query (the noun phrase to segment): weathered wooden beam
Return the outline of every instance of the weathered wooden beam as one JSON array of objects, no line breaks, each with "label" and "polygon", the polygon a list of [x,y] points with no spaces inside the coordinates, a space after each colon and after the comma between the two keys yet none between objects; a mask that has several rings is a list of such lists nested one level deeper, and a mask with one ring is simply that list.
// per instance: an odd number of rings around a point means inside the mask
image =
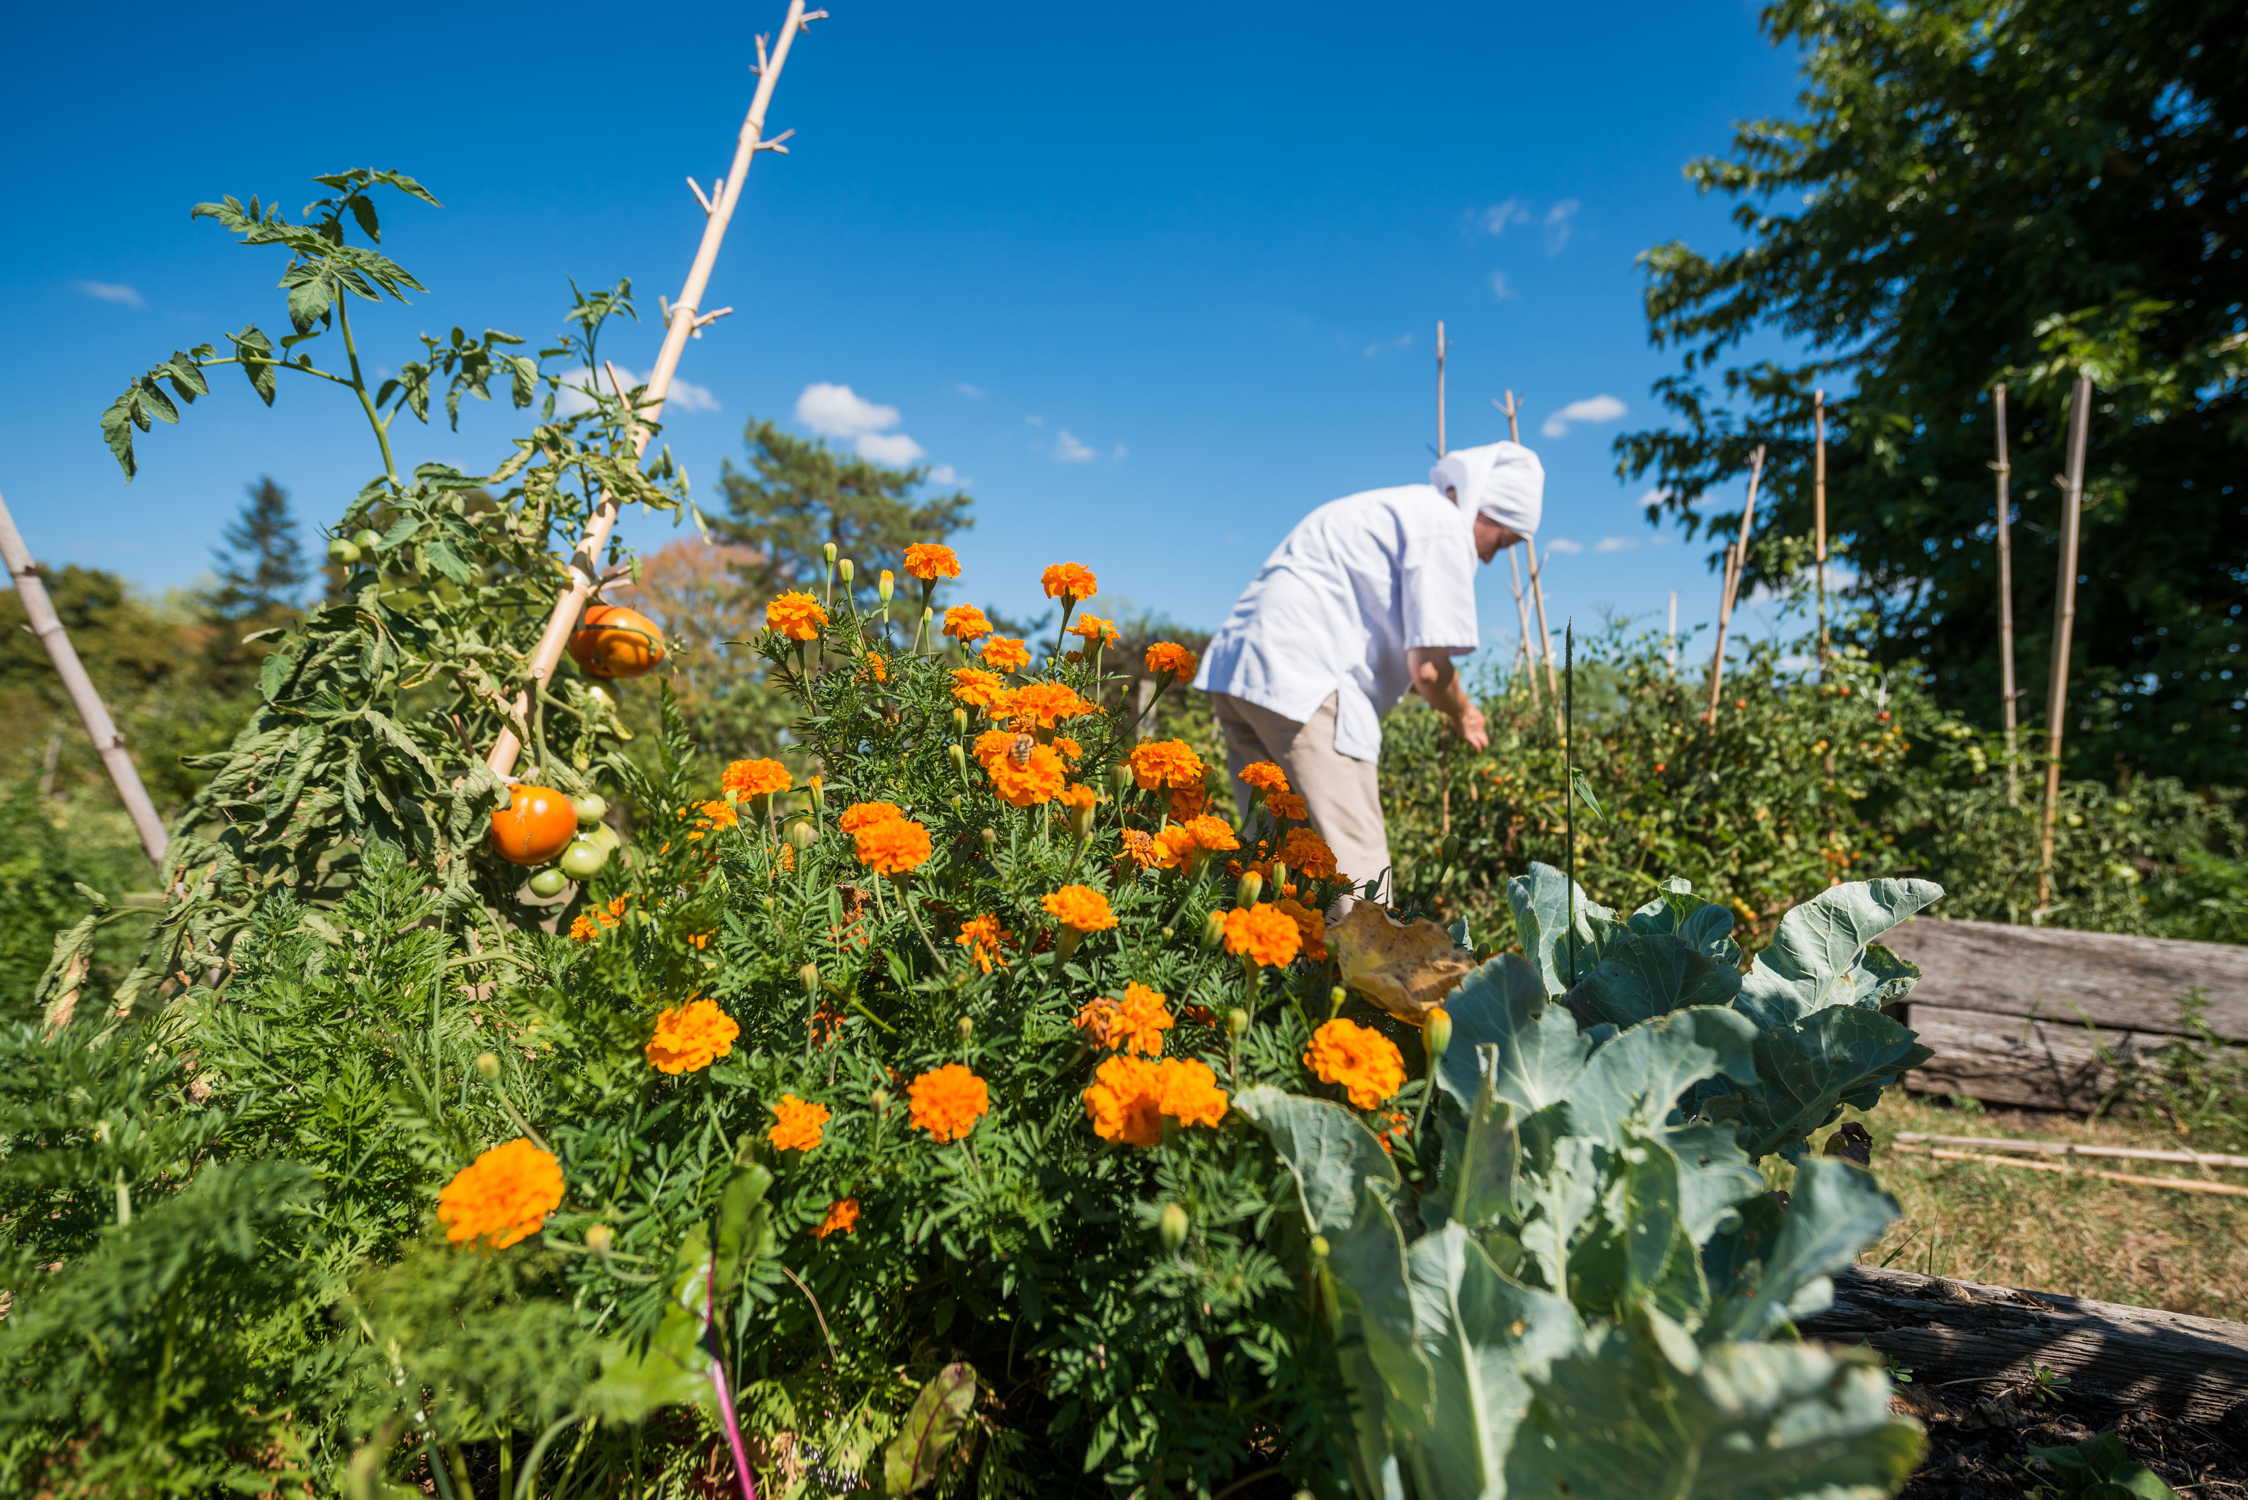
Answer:
[{"label": "weathered wooden beam", "polygon": [[1912,995],[1916,1017],[1922,1005],[2169,1035],[2189,1034],[2180,1001],[2196,991],[2204,998],[2203,1020],[2219,1038],[2248,1044],[2248,946],[2016,926],[1983,922],[1918,918],[1887,936],[1885,944],[1920,967],[1924,976]]},{"label": "weathered wooden beam", "polygon": [[1905,1017],[1933,1057],[1907,1075],[1904,1086],[1915,1092],[1962,1096],[1985,1102],[2082,1113],[2094,1108],[2119,1081],[2115,1064],[2144,1057],[2152,1049],[2176,1041],[2172,1036],[1980,1012],[1919,1003],[1915,999]]},{"label": "weathered wooden beam", "polygon": [[2105,1405],[2153,1407],[2172,1417],[2236,1433],[2248,1429],[2248,1325],[2052,1294],[2030,1292],[1874,1267],[1858,1267],[1837,1276],[1835,1306],[1799,1325],[1808,1337],[1870,1345],[1912,1373],[1916,1384],[1963,1383],[2015,1388],[2030,1383],[2038,1366],[2067,1378],[2070,1397]]}]

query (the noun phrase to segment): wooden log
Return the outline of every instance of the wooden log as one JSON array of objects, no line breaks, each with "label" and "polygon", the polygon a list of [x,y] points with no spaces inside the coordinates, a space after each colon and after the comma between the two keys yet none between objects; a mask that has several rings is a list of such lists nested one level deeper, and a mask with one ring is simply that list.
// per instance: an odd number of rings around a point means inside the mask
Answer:
[{"label": "wooden log", "polygon": [[2017,1388],[2030,1383],[2038,1366],[2068,1378],[2069,1397],[2102,1405],[2152,1407],[2171,1417],[2239,1434],[2248,1428],[2248,1325],[1860,1265],[1837,1276],[1834,1306],[1799,1324],[1806,1336],[1870,1345],[1913,1374],[1915,1385],[1970,1384]]},{"label": "wooden log", "polygon": [[2174,1038],[2110,1028],[2087,1028],[2079,1023],[2006,1016],[1914,1002],[1906,1019],[1934,1056],[1906,1076],[1905,1087],[1916,1092],[1961,1096],[1991,1103],[2080,1112],[2092,1110],[2113,1090],[2118,1080],[2116,1064],[2137,1059]]},{"label": "wooden log", "polygon": [[1883,939],[1886,945],[1921,968],[1924,976],[1913,992],[1913,1014],[1924,1002],[1945,1008],[2069,1022],[2174,1036],[2191,1034],[2179,1002],[2197,990],[2206,1002],[2201,1019],[2221,1039],[2248,1044],[2248,946],[2014,926],[1996,923],[1918,918]]}]

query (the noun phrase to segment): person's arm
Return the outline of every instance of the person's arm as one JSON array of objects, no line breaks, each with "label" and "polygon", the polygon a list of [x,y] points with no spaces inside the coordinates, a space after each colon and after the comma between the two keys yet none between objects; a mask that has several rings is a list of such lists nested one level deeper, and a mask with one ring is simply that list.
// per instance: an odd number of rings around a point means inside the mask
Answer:
[{"label": "person's arm", "polygon": [[1488,737],[1484,716],[1467,695],[1450,651],[1442,648],[1413,647],[1407,651],[1413,689],[1450,722],[1455,731],[1478,753],[1487,747]]}]

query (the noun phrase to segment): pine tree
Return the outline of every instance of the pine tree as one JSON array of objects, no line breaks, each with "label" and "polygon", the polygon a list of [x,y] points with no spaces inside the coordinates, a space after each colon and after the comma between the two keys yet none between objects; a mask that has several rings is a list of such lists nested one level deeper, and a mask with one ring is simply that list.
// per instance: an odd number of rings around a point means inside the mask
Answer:
[{"label": "pine tree", "polygon": [[297,523],[289,509],[287,492],[268,475],[248,487],[248,498],[239,517],[222,534],[224,546],[214,551],[219,581],[209,598],[209,610],[216,619],[233,622],[277,616],[297,609],[301,590],[311,577],[297,535]]},{"label": "pine tree", "polygon": [[745,474],[727,463],[719,477],[728,515],[711,519],[711,532],[718,541],[755,549],[755,555],[735,565],[745,584],[760,598],[820,578],[823,546],[829,542],[867,569],[892,566],[910,542],[939,541],[970,524],[971,497],[960,491],[918,502],[908,496],[928,475],[922,467],[895,468],[840,453],[820,441],[796,438],[767,421],[751,421],[744,430],[752,473]]}]

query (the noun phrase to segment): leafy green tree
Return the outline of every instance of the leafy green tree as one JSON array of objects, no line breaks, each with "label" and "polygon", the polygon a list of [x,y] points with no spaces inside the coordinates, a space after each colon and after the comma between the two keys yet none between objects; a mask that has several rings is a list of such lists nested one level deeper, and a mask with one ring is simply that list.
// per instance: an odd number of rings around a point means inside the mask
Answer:
[{"label": "leafy green tree", "polygon": [[223,546],[213,552],[219,579],[208,606],[215,619],[230,622],[276,619],[293,612],[311,575],[297,536],[297,523],[289,508],[287,492],[269,476],[263,476],[248,488],[248,498],[238,518],[222,532]]},{"label": "leafy green tree", "polygon": [[[2239,66],[2237,11],[2212,0],[2155,0],[2128,7],[2070,5],[2062,0],[1778,0],[1762,14],[1770,38],[1804,49],[1802,116],[1741,126],[1729,156],[1692,161],[1688,180],[1731,199],[1745,245],[1714,257],[1673,242],[1646,252],[1650,337],[1682,360],[1655,388],[1674,423],[1618,439],[1619,470],[1662,487],[1654,507],[1721,535],[1738,523],[1710,493],[1742,475],[1757,444],[1770,446],[1757,522],[1767,539],[1810,532],[1812,392],[1830,397],[1830,526],[1846,541],[1883,655],[1927,662],[1953,706],[1993,721],[1999,710],[1990,386],[2009,384],[2016,526],[2015,602],[2025,718],[2044,700],[2055,576],[2068,386],[2080,371],[2095,381],[2072,693],[2072,762],[2082,770],[2126,762],[2203,781],[2238,777],[2248,733],[2243,671],[2248,544],[2238,480],[2248,439],[2248,347],[2241,338],[2242,245],[2248,234],[2248,89]],[[1775,547],[1759,544],[1749,580],[1774,569]]]},{"label": "leafy green tree", "polygon": [[719,477],[727,515],[710,519],[712,533],[720,542],[754,549],[754,555],[735,563],[737,574],[760,599],[821,577],[824,545],[831,543],[866,569],[891,566],[911,542],[939,541],[970,525],[971,498],[962,491],[917,500],[911,493],[929,477],[924,467],[897,468],[840,453],[820,441],[793,437],[769,421],[756,420],[744,426],[750,473],[725,464]]}]

